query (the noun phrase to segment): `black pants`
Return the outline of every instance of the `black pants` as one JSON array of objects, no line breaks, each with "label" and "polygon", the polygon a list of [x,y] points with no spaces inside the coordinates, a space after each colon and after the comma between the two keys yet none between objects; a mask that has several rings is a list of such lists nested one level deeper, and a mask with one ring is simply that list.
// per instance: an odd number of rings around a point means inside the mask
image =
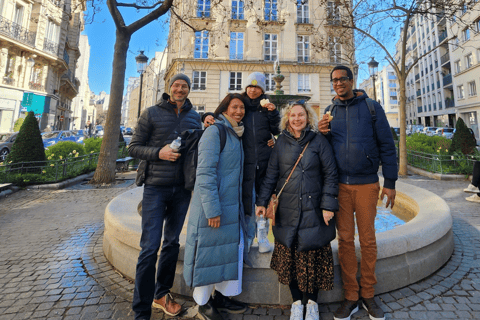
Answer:
[{"label": "black pants", "polygon": [[[473,175],[471,184],[476,187],[480,187],[480,161],[475,161],[472,175]],[[477,193],[478,196],[480,196],[480,193]]]},{"label": "black pants", "polygon": [[302,305],[306,305],[308,303],[308,299],[316,302],[318,297],[318,290],[314,293],[302,292],[299,288],[298,283],[296,280],[292,280],[289,285],[289,286],[292,296],[294,302],[300,300],[302,301]]}]

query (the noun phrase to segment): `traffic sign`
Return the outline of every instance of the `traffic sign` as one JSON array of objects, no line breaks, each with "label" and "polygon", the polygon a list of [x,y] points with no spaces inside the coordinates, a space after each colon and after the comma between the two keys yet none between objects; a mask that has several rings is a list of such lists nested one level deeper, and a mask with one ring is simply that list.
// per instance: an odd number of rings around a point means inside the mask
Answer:
[{"label": "traffic sign", "polygon": [[62,114],[59,119],[59,121],[64,121],[64,117]]}]

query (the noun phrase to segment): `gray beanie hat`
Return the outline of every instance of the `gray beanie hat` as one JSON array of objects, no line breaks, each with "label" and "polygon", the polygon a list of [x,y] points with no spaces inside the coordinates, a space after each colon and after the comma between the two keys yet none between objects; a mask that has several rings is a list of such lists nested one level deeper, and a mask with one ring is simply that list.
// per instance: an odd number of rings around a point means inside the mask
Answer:
[{"label": "gray beanie hat", "polygon": [[266,91],[266,85],[265,76],[263,73],[259,72],[255,72],[251,74],[250,74],[247,79],[246,82],[246,88],[249,86],[256,86],[260,87],[263,91],[264,94]]},{"label": "gray beanie hat", "polygon": [[181,73],[174,75],[170,80],[169,84],[169,88],[171,87],[176,80],[182,80],[186,81],[189,88],[189,89],[191,88],[191,84],[190,79],[187,75]]}]

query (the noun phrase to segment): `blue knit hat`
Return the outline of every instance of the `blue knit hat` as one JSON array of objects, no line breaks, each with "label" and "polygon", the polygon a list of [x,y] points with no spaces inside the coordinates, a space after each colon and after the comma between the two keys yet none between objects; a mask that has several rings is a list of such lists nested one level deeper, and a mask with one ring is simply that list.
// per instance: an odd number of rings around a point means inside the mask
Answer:
[{"label": "blue knit hat", "polygon": [[266,85],[265,76],[263,73],[259,72],[255,72],[251,74],[250,74],[247,79],[246,82],[246,88],[250,86],[255,86],[260,87],[263,91],[264,94],[266,91]]}]

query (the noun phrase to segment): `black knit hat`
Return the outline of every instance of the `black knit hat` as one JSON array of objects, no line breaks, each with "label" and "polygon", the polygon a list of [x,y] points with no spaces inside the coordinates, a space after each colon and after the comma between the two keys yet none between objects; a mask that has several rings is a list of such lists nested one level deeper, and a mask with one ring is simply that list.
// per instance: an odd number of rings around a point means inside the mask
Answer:
[{"label": "black knit hat", "polygon": [[182,80],[186,81],[189,88],[190,90],[191,86],[190,78],[184,74],[180,73],[175,75],[170,79],[169,87],[171,87],[176,80]]}]

